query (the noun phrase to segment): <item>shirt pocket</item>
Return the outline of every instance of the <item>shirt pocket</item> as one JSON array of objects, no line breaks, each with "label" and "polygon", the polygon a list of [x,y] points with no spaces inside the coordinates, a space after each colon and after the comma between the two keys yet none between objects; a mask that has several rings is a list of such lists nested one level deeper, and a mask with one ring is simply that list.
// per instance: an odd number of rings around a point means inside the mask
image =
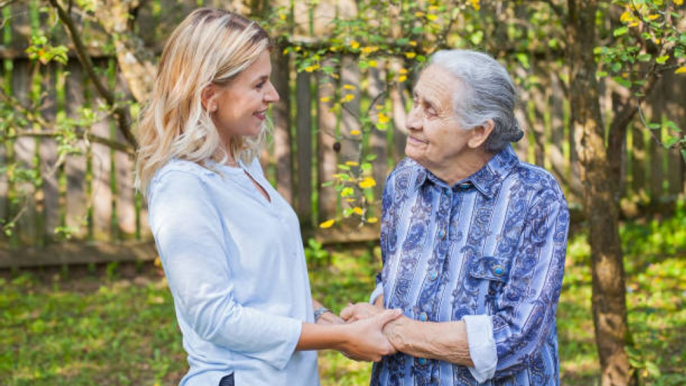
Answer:
[{"label": "shirt pocket", "polygon": [[473,258],[470,268],[470,276],[474,278],[490,280],[490,281],[497,282],[506,283],[509,277],[510,265],[511,259],[492,256],[482,256]]}]

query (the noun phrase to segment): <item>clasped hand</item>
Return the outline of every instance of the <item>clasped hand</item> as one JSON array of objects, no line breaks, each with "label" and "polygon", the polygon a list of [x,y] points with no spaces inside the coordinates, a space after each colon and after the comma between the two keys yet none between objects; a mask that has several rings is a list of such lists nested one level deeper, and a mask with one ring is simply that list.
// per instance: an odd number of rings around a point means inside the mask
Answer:
[{"label": "clasped hand", "polygon": [[[389,338],[390,326],[403,315],[401,310],[387,310],[382,307],[373,305],[366,303],[359,303],[355,304],[350,304],[340,312],[340,318],[349,325],[357,325],[364,326],[368,325],[373,328],[379,327],[379,330],[373,330],[375,342],[368,341],[367,344],[374,344],[383,343],[380,347],[384,347],[388,350],[381,356],[394,354],[398,351]],[[361,360],[348,352],[343,354],[352,359]],[[393,316],[389,316],[389,312],[394,312]],[[371,359],[377,361],[381,359]]]},{"label": "clasped hand", "polygon": [[397,352],[395,348],[388,340],[383,332],[384,327],[390,322],[400,317],[402,314],[401,310],[389,310],[379,309],[378,312],[371,313],[361,314],[355,318],[351,317],[346,313],[347,318],[339,318],[331,314],[323,315],[318,324],[343,324],[348,337],[339,350],[347,357],[354,360],[363,361],[371,361],[378,362],[384,356],[393,354]]}]

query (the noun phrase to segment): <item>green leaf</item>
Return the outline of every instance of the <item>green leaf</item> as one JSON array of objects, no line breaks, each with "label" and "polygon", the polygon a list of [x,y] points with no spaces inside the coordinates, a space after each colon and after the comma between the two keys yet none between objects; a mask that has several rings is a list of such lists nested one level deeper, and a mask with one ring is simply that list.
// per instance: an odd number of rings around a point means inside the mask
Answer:
[{"label": "green leaf", "polygon": [[647,62],[651,60],[652,56],[652,55],[647,53],[645,54],[638,55],[637,59],[642,62]]},{"label": "green leaf", "polygon": [[663,146],[666,148],[670,148],[679,142],[680,138],[678,137],[671,136],[663,142]]},{"label": "green leaf", "polygon": [[665,64],[667,60],[668,60],[670,56],[668,55],[665,55],[661,56],[656,59],[656,63],[661,64]]},{"label": "green leaf", "polygon": [[612,68],[611,66],[613,72],[617,72],[621,70],[622,68],[622,63],[620,62],[616,62],[612,64]]},{"label": "green leaf", "polygon": [[627,33],[628,31],[628,27],[624,26],[625,27],[621,27],[614,30],[613,35],[613,36],[618,37],[623,35]]},{"label": "green leaf", "polygon": [[632,83],[631,81],[618,76],[614,76],[616,77],[613,77],[613,80],[619,84],[624,87],[629,88],[631,87]]},{"label": "green leaf", "polygon": [[366,156],[366,160],[369,161],[374,161],[377,157],[377,155],[375,154],[370,154]]},{"label": "green leaf", "polygon": [[686,149],[682,149],[681,152],[682,157],[685,162],[686,162]]},{"label": "green leaf", "polygon": [[652,130],[660,129],[662,126],[661,124],[657,123],[649,123],[648,126],[649,129]]}]

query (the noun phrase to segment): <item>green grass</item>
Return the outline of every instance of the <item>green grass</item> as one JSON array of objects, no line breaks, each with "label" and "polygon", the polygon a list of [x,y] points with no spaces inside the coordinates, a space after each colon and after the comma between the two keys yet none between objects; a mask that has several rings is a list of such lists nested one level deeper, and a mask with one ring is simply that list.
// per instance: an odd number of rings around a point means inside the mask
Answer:
[{"label": "green grass", "polygon": [[[0,278],[0,382],[6,386],[103,385],[125,385],[148,386],[177,384],[187,367],[173,310],[173,304],[160,268],[150,265],[110,265],[103,267],[76,267],[3,273]],[[679,210],[676,217],[662,221],[636,222],[622,226],[628,283],[627,290],[629,317],[636,348],[631,352],[633,362],[639,367],[643,385],[684,385],[686,381],[683,369],[686,365],[686,311],[684,305],[686,294],[686,215]],[[598,385],[598,367],[590,303],[591,286],[589,249],[582,231],[571,238],[563,290],[558,311],[562,379],[564,385]],[[373,278],[380,265],[378,249],[371,245],[354,251],[339,247],[320,248],[307,256],[311,258],[311,281],[314,296],[337,312],[349,302],[365,301],[373,286]],[[320,352],[320,371],[323,386],[368,384],[370,365],[349,360],[335,352]]]}]

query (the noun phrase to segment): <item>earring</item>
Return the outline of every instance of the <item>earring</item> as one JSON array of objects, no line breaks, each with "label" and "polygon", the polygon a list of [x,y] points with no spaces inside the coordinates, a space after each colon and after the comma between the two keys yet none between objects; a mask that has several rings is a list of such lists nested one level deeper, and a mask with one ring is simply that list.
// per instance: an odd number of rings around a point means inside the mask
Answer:
[{"label": "earring", "polygon": [[210,108],[211,113],[212,112],[215,112],[217,110],[217,106],[216,104],[212,104]]}]

